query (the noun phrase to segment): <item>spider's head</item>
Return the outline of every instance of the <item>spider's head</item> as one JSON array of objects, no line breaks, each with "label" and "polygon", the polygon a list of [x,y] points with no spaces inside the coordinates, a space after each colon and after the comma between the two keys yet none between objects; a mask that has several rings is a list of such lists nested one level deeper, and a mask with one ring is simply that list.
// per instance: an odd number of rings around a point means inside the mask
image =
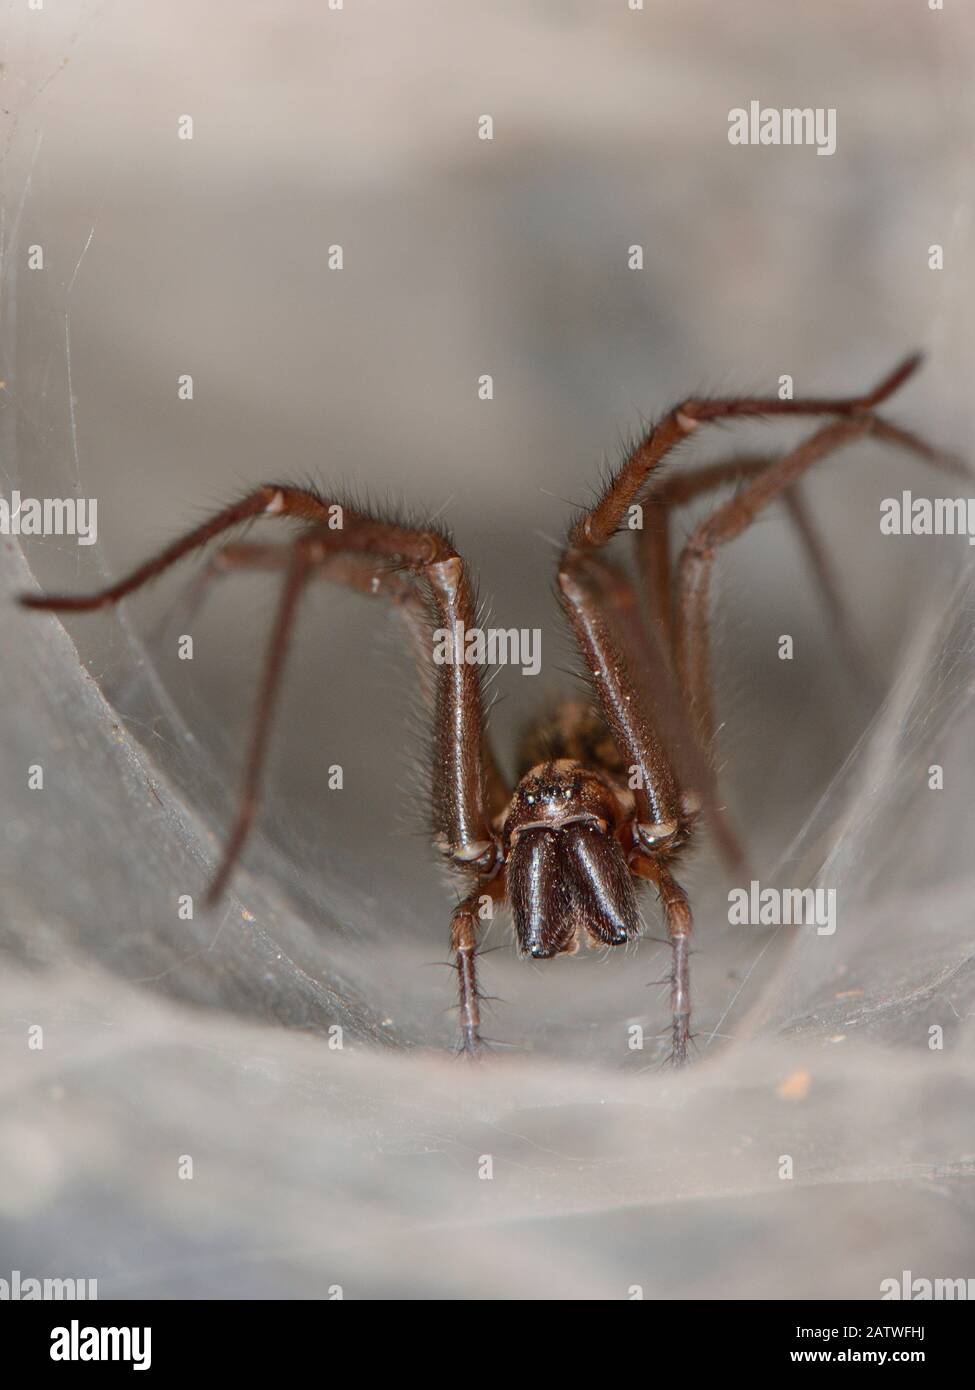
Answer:
[{"label": "spider's head", "polygon": [[508,892],[521,951],[538,959],[576,951],[583,931],[592,945],[619,945],[638,932],[638,913],[633,882],[616,831],[620,813],[613,791],[597,774],[568,759],[537,765],[522,779],[509,806],[503,827],[503,841],[507,862]]}]

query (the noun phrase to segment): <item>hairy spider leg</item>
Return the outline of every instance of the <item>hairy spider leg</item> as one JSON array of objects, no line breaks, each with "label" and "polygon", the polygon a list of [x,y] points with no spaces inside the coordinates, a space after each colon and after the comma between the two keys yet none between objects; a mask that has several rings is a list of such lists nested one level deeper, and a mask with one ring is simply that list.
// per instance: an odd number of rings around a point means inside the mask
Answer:
[{"label": "hairy spider leg", "polygon": [[[177,539],[120,580],[89,596],[22,595],[24,606],[49,611],[92,611],[118,602],[186,556],[237,525],[265,516],[309,522],[311,528],[294,541],[282,598],[268,648],[240,808],[210,896],[221,892],[239,855],[253,817],[271,719],[298,600],[315,563],[325,563],[326,555],[353,552],[396,564],[427,586],[432,612],[440,626],[454,634],[476,626],[476,603],[464,563],[444,532],[398,524],[345,508],[340,530],[329,527],[330,503],[310,490],[271,482],[258,488]],[[432,806],[435,836],[452,867],[481,881],[493,876],[500,852],[490,823],[485,768],[488,763],[479,671],[464,661],[436,666],[433,695],[434,711]],[[465,1049],[477,1051],[477,993],[474,950],[462,932],[455,945]],[[365,578],[361,569],[348,569],[347,578]]]},{"label": "hairy spider leg", "polygon": [[[671,590],[670,522],[676,508],[730,482],[744,483],[773,467],[777,460],[774,456],[738,456],[691,471],[665,475],[656,486],[644,516],[644,526],[634,532],[638,565],[650,605],[652,617],[668,646],[673,644],[673,600]],[[853,675],[865,689],[874,685],[864,667],[852,624],[825,547],[812,518],[799,484],[794,482],[786,487],[782,496],[817,583],[837,642]],[[913,434],[874,416],[871,436],[912,453],[937,470],[971,479],[971,470],[956,456],[939,450]]]},{"label": "hairy spider leg", "polygon": [[[915,372],[921,360],[917,353],[907,358],[868,393],[854,397],[781,399],[765,398],[687,399],[670,411],[638,444],[589,510],[583,513],[572,528],[557,574],[564,605],[592,676],[602,713],[627,763],[637,769],[642,790],[636,792],[637,839],[645,838],[640,829],[664,804],[677,816],[676,777],[671,759],[657,756],[661,745],[651,727],[653,712],[614,646],[591,579],[587,582],[584,557],[606,545],[618,531],[629,507],[640,500],[653,500],[653,476],[663,459],[702,424],[747,417],[839,415],[840,421],[821,433],[825,440],[852,438],[871,426],[867,416]],[[677,676],[702,748],[710,753],[713,741],[706,655],[707,581],[711,568],[685,563],[680,596],[676,656]],[[649,877],[656,880],[672,946],[674,990],[672,1002],[673,1053],[676,1063],[686,1061],[690,1014],[688,943],[693,921],[684,895],[672,891],[670,876],[650,843],[643,844]],[[726,860],[736,863],[735,840],[728,833],[711,794],[704,805]],[[801,466],[794,474],[786,471],[786,486],[804,470]],[[761,492],[763,473],[750,485]],[[658,559],[657,592],[663,567]],[[815,443],[812,455],[821,456]]]}]

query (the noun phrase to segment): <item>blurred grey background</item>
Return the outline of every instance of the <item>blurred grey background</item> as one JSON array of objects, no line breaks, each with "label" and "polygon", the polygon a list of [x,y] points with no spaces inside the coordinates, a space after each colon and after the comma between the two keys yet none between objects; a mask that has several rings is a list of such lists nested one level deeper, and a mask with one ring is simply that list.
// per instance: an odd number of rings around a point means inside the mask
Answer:
[{"label": "blurred grey background", "polygon": [[[492,923],[483,970],[499,1054],[475,1074],[451,1059],[453,981],[444,967],[451,896],[427,844],[410,717],[412,676],[394,620],[375,605],[321,586],[305,602],[271,760],[261,824],[226,904],[210,917],[199,906],[234,796],[276,583],[261,574],[223,580],[194,624],[195,660],[175,657],[187,567],[113,614],[59,623],[4,607],[1,1047],[8,1095],[0,1125],[0,1270],[99,1277],[102,1294],[321,1296],[338,1283],[349,1297],[646,1297],[877,1296],[881,1277],[972,1275],[971,552],[960,538],[881,538],[878,501],[901,490],[954,495],[908,460],[868,444],[835,457],[807,485],[882,700],[849,677],[783,515],[775,509],[719,561],[715,631],[724,787],[763,880],[837,886],[842,924],[835,937],[728,927],[725,877],[704,844],[687,871],[698,932],[694,969],[700,1064],[679,1078],[662,1069],[666,956],[659,946],[532,967],[514,958],[505,922]],[[93,587],[256,481],[310,477],[444,515],[501,625],[543,628],[543,674],[499,673],[493,725],[505,761],[524,722],[573,682],[551,592],[556,540],[640,422],[692,392],[772,391],[787,372],[801,394],[864,389],[915,346],[928,361],[889,413],[971,458],[972,15],[913,3],[736,4],[510,3],[183,4],[10,6],[3,49],[1,442],[4,495],[98,497],[99,545],[28,540],[25,559],[41,587]],[[837,153],[729,145],[728,111],[750,102],[837,108]],[[701,439],[683,466],[744,446],[784,448],[796,432],[764,425]],[[34,583],[14,541],[3,541],[5,593]],[[26,790],[27,766],[45,766],[44,791]],[[946,766],[945,791],[927,791],[931,763]],[[197,1156],[193,1182],[177,1180],[179,1155]],[[327,791],[326,768],[344,766],[345,790]],[[776,658],[784,632],[797,641],[792,664]],[[182,893],[197,899],[194,921],[176,917]],[[494,401],[477,400],[480,374],[494,376]],[[930,244],[944,245],[945,270],[928,270]],[[46,1046],[28,1051],[27,1027],[40,1023]],[[643,1052],[627,1047],[632,1023],[646,1029]],[[495,1155],[495,1179],[476,1176],[482,1154]],[[627,268],[630,245],[644,246],[644,270]]]}]

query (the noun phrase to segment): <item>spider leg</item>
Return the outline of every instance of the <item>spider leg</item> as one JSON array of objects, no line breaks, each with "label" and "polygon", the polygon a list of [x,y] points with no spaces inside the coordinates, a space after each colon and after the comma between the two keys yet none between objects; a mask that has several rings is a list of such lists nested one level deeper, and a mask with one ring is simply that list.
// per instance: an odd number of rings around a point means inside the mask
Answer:
[{"label": "spider leg", "polygon": [[[244,782],[237,815],[217,874],[207,895],[211,906],[221,897],[238,859],[254,818],[273,714],[298,601],[311,574],[316,570],[372,593],[378,593],[386,580],[386,591],[401,597],[410,586],[403,576],[393,572],[377,575],[375,564],[363,564],[363,557],[327,552],[313,531],[291,545],[253,545],[245,543],[225,547],[211,563],[215,574],[244,567],[277,570],[287,565],[284,589],[267,651]],[[376,581],[366,588],[370,576]]]},{"label": "spider leg", "polygon": [[[707,808],[714,823],[720,847],[735,868],[742,868],[742,852],[731,827],[716,801],[717,791],[713,772],[684,713],[668,658],[655,632],[644,624],[636,591],[630,578],[601,555],[568,555],[563,564],[575,574],[575,583],[560,578],[570,617],[589,669],[609,673],[606,681],[597,676],[597,691],[618,747],[631,759],[627,766],[641,770],[637,781],[646,789],[656,787],[648,797],[647,817],[656,824],[673,818],[663,813],[663,802],[677,805],[684,816],[687,790]],[[624,710],[630,733],[611,722],[611,711]],[[670,786],[668,768],[676,777],[675,789]]]},{"label": "spider leg", "polygon": [[758,474],[735,496],[725,503],[696,528],[684,546],[677,567],[677,602],[676,649],[678,676],[688,700],[703,744],[709,747],[715,734],[710,684],[708,627],[710,582],[716,548],[737,537],[774,498],[791,485],[814,464],[839,447],[868,433],[872,424],[871,416],[863,414],[826,425],[786,456]]},{"label": "spider leg", "polygon": [[671,995],[672,1030],[672,1059],[676,1065],[686,1062],[689,1037],[691,1006],[689,968],[690,942],[692,919],[686,893],[661,861],[647,858],[640,862],[638,872],[656,885],[662,907],[672,950]]},{"label": "spider leg", "polygon": [[204,546],[229,529],[262,516],[295,517],[311,521],[328,521],[328,507],[310,491],[266,483],[184,534],[118,581],[90,595],[20,595],[22,606],[48,611],[73,612],[92,611],[115,604],[170,568],[186,555]]},{"label": "spider leg", "polygon": [[[641,842],[653,847],[662,825],[676,826],[681,815],[680,792],[676,771],[664,747],[654,716],[660,710],[648,707],[648,683],[637,677],[633,655],[628,656],[620,640],[623,617],[619,608],[629,597],[620,576],[615,578],[606,563],[568,547],[557,572],[561,599],[584,659],[592,677],[603,716],[631,774],[636,811],[635,833]],[[652,659],[656,648],[648,640],[642,653]],[[666,664],[662,659],[658,663],[666,674]]]},{"label": "spider leg", "polygon": [[225,575],[241,570],[258,570],[277,572],[286,569],[289,563],[292,547],[288,543],[279,544],[242,541],[227,543],[208,556],[179,594],[172,611],[164,614],[150,636],[150,645],[154,646],[164,640],[168,633],[188,629],[198,616],[217,581]]},{"label": "spider leg", "polygon": [[[428,658],[430,649],[428,616],[422,594],[410,577],[388,567],[379,566],[368,557],[313,547],[310,553],[314,578],[324,578],[344,585],[366,597],[383,597],[390,601],[402,617],[412,641],[425,701],[432,708],[434,688]],[[179,603],[177,616],[165,619],[165,627],[188,626],[198,615],[214,584],[223,576],[240,571],[280,572],[288,566],[292,547],[286,543],[262,543],[245,541],[227,543],[210,556],[192,579]]]},{"label": "spider leg", "polygon": [[[593,679],[605,720],[622,755],[638,775],[635,797],[637,853],[631,859],[632,871],[657,882],[673,949],[673,1017],[675,1061],[686,1058],[689,1013],[688,952],[691,918],[685,894],[666,869],[654,847],[662,828],[686,826],[689,808],[681,801],[676,768],[654,725],[658,720],[674,756],[686,758],[694,738],[681,737],[686,724],[679,701],[672,694],[668,659],[670,624],[670,566],[665,511],[655,507],[654,474],[663,459],[703,423],[758,416],[833,415],[841,420],[829,429],[851,438],[870,427],[868,412],[894,392],[917,368],[921,358],[912,355],[869,392],[857,397],[781,400],[776,398],[688,399],[668,413],[635,448],[593,506],[573,526],[557,573],[562,602]],[[629,508],[640,498],[649,503],[651,543],[643,570],[654,621],[651,641],[642,645],[644,655],[656,653],[655,702],[635,676],[608,615],[605,599],[606,569],[593,556],[615,536]],[[712,747],[706,664],[699,651],[707,636],[700,632],[700,613],[706,613],[706,588],[701,602],[692,585],[706,583],[707,571],[682,574],[676,659],[678,680],[691,709],[691,721],[699,750]],[[725,857],[736,867],[742,862],[740,851],[718,808],[711,777],[699,787],[703,803]],[[688,651],[699,659],[689,681]],[[686,621],[688,611],[697,618],[689,628]],[[800,468],[781,485],[794,481]],[[761,486],[762,473],[751,486]]]},{"label": "spider leg", "polygon": [[[713,798],[713,776],[682,714],[670,669],[656,636],[639,623],[635,595],[628,581],[599,557],[579,553],[570,547],[559,570],[559,582],[565,607],[594,682],[606,722],[621,753],[638,775],[633,791],[635,804],[634,851],[629,858],[631,873],[654,881],[663,907],[672,951],[672,983],[671,996],[674,1061],[686,1061],[690,1008],[688,946],[693,922],[686,896],[659,857],[688,829],[695,813],[683,795],[673,757],[679,751],[682,770],[698,771],[702,797]],[[732,864],[741,864],[741,849],[722,815],[709,805],[718,840]],[[658,727],[674,739],[665,750]],[[647,658],[642,667],[629,653]],[[641,680],[637,672],[642,669],[650,679]]]},{"label": "spider leg", "polygon": [[669,980],[671,987],[672,1040],[672,1060],[679,1065],[686,1061],[690,1027],[691,1003],[689,957],[693,920],[686,892],[673,877],[667,866],[659,856],[641,855],[631,859],[631,870],[637,877],[648,880],[655,885],[662,908],[672,954],[671,974]]},{"label": "spider leg", "polygon": [[874,696],[878,696],[877,683],[867,666],[855,637],[853,625],[820,534],[812,518],[800,484],[794,484],[784,492],[784,501],[797,534],[804,548],[808,563],[817,582],[832,631],[849,671],[860,688]]},{"label": "spider leg", "polygon": [[[240,809],[210,898],[220,893],[238,856],[253,817],[270,724],[297,603],[312,570],[316,567],[374,593],[397,588],[389,574],[405,571],[427,590],[429,615],[446,632],[450,649],[459,659],[436,664],[431,684],[434,719],[432,746],[432,817],[436,841],[453,868],[481,880],[494,872],[501,854],[491,826],[488,800],[494,761],[487,755],[479,670],[463,660],[462,634],[476,626],[476,604],[465,566],[448,537],[439,530],[402,525],[331,504],[311,490],[272,483],[262,486],[189,531],[115,583],[89,596],[24,595],[20,602],[32,608],[53,611],[90,611],[114,604],[234,526],[268,515],[306,522],[311,527],[294,543],[280,606],[268,650]],[[435,665],[429,630],[423,649],[423,667]],[[371,557],[372,570],[349,560],[349,553]],[[248,555],[255,562],[270,563],[268,551]],[[419,624],[421,607],[406,600]]]},{"label": "spider leg", "polygon": [[[434,672],[430,659],[431,644],[429,604],[412,577],[366,556],[313,545],[310,551],[313,578],[322,578],[342,585],[366,597],[386,599],[391,603],[406,628],[411,644],[424,705],[431,713],[435,710],[436,690]],[[191,622],[216,579],[225,574],[242,570],[278,571],[286,567],[291,547],[286,544],[238,542],[225,545],[213,555],[194,580],[181,614],[182,622]],[[503,809],[512,795],[496,763],[490,740],[485,732],[483,740],[484,772],[488,809],[492,817]]]},{"label": "spider leg", "polygon": [[[804,472],[842,445],[869,434],[909,451],[946,472],[970,477],[968,468],[952,456],[937,451],[916,436],[862,410],[820,429],[786,456],[755,472],[745,487],[702,522],[687,541],[678,563],[676,652],[679,679],[692,708],[702,740],[709,742],[713,735],[713,715],[710,690],[708,624],[710,578],[717,548],[738,537],[779,494],[789,495]],[[814,565],[818,558],[811,552]]]},{"label": "spider leg", "polygon": [[[770,466],[776,461],[770,457],[737,457],[692,472],[666,476],[644,512],[644,527],[635,532],[637,563],[650,601],[652,615],[669,650],[673,645],[673,605],[671,591],[670,520],[676,508],[729,482],[745,482]],[[819,587],[836,639],[855,678],[865,689],[874,685],[865,669],[853,633],[853,628],[826,551],[798,485],[794,484],[784,493],[784,501]]]},{"label": "spider leg", "polygon": [[951,453],[936,448],[915,434],[879,417],[874,417],[873,433],[878,439],[912,453],[939,471],[971,479],[973,475],[972,469],[968,462]]},{"label": "spider leg", "polygon": [[669,661],[672,655],[672,619],[670,517],[673,504],[670,499],[658,494],[646,500],[642,508],[642,526],[634,532],[637,571],[648,608],[651,622],[659,636],[659,642]]},{"label": "spider leg", "polygon": [[[652,747],[646,728],[649,721],[620,662],[615,669],[599,664],[598,649],[603,639],[598,624],[582,612],[593,600],[585,595],[585,558],[608,543],[620,526],[629,507],[641,498],[650,504],[651,533],[658,539],[656,552],[651,548],[649,595],[656,612],[657,631],[669,632],[669,557],[660,539],[665,520],[653,506],[656,494],[654,474],[663,459],[703,423],[760,416],[835,415],[855,423],[896,390],[920,365],[919,355],[908,357],[871,391],[860,396],[835,398],[730,398],[711,400],[688,399],[670,411],[630,454],[597,501],[573,526],[559,572],[560,589],[580,645],[594,675],[604,713],[618,744],[645,779],[651,771]],[[737,866],[741,857],[719,810],[716,796],[707,784],[699,789],[704,807],[726,859]],[[692,703],[693,724],[704,749],[711,748],[709,726]],[[647,814],[649,808],[637,793],[638,820]],[[686,686],[678,659],[678,675],[685,690]],[[676,708],[676,701],[666,699],[663,706]],[[659,769],[663,781],[667,782],[667,770]]]},{"label": "spider leg", "polygon": [[307,581],[310,565],[308,543],[299,539],[290,549],[291,555],[280,602],[267,651],[243,786],[235,821],[225,847],[220,865],[208,893],[208,904],[213,905],[221,896],[238,859],[255,814],[258,789],[266,754],[273,714],[299,599]]},{"label": "spider leg", "polygon": [[[308,489],[267,483],[193,529],[117,582],[89,596],[22,595],[24,606],[51,611],[90,611],[116,603],[228,529],[263,515],[296,519],[313,524],[306,536],[315,546],[302,552],[307,561],[325,564],[331,555],[357,551],[408,570],[426,585],[435,618],[447,632],[454,648],[460,647],[460,633],[477,625],[474,595],[462,560],[445,534],[435,530],[400,525],[346,508],[342,513],[341,526],[333,530],[330,513],[338,509]],[[496,848],[486,809],[484,787],[483,721],[479,674],[474,667],[459,659],[437,665],[435,681],[434,818],[438,841],[456,866],[484,868],[495,861]]]},{"label": "spider leg", "polygon": [[871,391],[860,396],[835,398],[798,398],[790,400],[755,397],[711,399],[688,399],[674,408],[652,428],[627,458],[594,506],[580,517],[570,535],[571,544],[580,549],[593,549],[605,545],[619,528],[629,507],[638,500],[663,459],[702,424],[738,418],[807,415],[831,415],[850,417],[869,411],[886,399],[916,371],[922,361],[919,354],[907,358]]},{"label": "spider leg", "polygon": [[[644,527],[635,531],[637,562],[654,620],[669,647],[673,640],[673,606],[671,596],[670,521],[674,508],[731,481],[745,482],[771,467],[775,461],[772,457],[737,457],[689,472],[664,475],[644,510]],[[850,669],[861,685],[869,689],[875,684],[865,670],[851,622],[825,548],[797,483],[785,488],[783,498],[820,590],[835,636]],[[871,432],[874,437],[914,454],[931,467],[950,474],[971,478],[972,474],[967,464],[953,455],[935,448],[914,434],[875,416]]]},{"label": "spider leg", "polygon": [[[367,597],[388,599],[407,629],[411,644],[422,697],[427,710],[437,719],[442,686],[437,685],[437,668],[431,661],[431,615],[431,605],[413,576],[374,561],[367,556],[333,551],[326,547],[317,559],[317,574],[330,581],[342,584]],[[492,818],[506,806],[511,796],[511,791],[499,769],[482,715],[479,738],[485,803],[488,817]],[[468,628],[474,624],[473,607],[463,621]]]},{"label": "spider leg", "polygon": [[[336,551],[324,545],[313,545],[310,554],[314,568],[312,576],[340,584],[368,598],[383,598],[391,603],[406,628],[411,644],[424,705],[432,714],[436,706],[435,668],[430,661],[431,631],[429,604],[412,576],[375,561],[367,555]],[[240,569],[278,570],[287,563],[288,545],[230,543],[215,554],[210,562],[211,577]],[[486,731],[482,740],[485,787],[489,814],[493,816],[501,811],[512,794],[499,769]]]},{"label": "spider leg", "polygon": [[463,902],[455,908],[451,925],[451,949],[454,955],[457,974],[462,1046],[465,1053],[473,1058],[481,1051],[479,993],[476,974],[478,909],[480,894],[487,889],[487,885],[478,885]]}]

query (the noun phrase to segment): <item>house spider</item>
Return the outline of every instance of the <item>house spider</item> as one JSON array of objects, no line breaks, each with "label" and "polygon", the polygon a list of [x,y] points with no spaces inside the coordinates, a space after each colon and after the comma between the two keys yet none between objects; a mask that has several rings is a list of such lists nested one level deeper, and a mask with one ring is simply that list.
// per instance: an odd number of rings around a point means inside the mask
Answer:
[{"label": "house spider", "polygon": [[[524,742],[516,788],[504,784],[483,729],[482,671],[464,662],[434,665],[431,645],[432,625],[456,635],[477,625],[476,605],[468,572],[447,531],[438,525],[412,525],[332,503],[311,488],[272,483],[262,485],[179,538],[119,581],[88,597],[23,595],[25,606],[54,612],[87,611],[115,604],[189,554],[244,522],[270,517],[303,523],[287,544],[229,543],[213,557],[205,574],[251,568],[283,570],[283,589],[267,652],[239,809],[209,896],[214,902],[225,888],[253,820],[274,708],[299,599],[311,577],[321,576],[396,604],[411,631],[432,720],[432,821],[435,843],[467,888],[452,917],[451,944],[458,979],[463,1050],[480,1051],[477,928],[481,898],[510,903],[521,953],[539,959],[576,951],[583,936],[593,945],[619,946],[639,934],[636,881],[647,880],[657,889],[672,950],[672,1059],[685,1062],[690,1034],[689,945],[692,923],[688,899],[672,873],[703,812],[728,863],[741,870],[743,857],[718,802],[710,759],[715,729],[709,675],[709,587],[717,549],[739,536],[776,497],[784,495],[842,635],[842,610],[816,536],[794,487],[802,475],[836,449],[870,434],[934,465],[965,473],[963,466],[874,413],[915,371],[921,358],[912,355],[865,395],[828,399],[686,399],[649,430],[571,529],[558,566],[558,596],[592,680],[594,705],[565,703]],[[661,462],[702,425],[741,418],[808,415],[832,417],[783,458],[735,458],[689,474],[664,473]],[[672,568],[668,524],[675,507],[732,480],[740,488],[694,529]],[[602,553],[634,506],[642,506],[643,527],[636,530],[638,585]]]}]

